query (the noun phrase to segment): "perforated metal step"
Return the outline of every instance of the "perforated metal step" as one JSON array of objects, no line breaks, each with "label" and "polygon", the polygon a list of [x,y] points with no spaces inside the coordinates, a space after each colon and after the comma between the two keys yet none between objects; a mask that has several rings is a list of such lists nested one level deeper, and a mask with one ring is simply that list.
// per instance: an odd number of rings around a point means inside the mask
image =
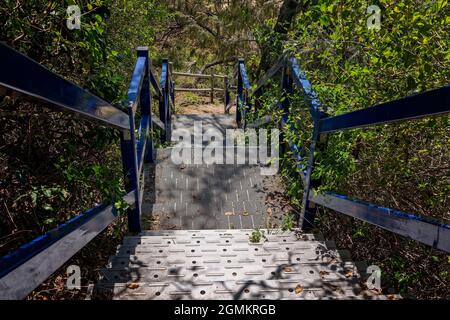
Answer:
[{"label": "perforated metal step", "polygon": [[252,230],[189,230],[145,231],[140,236],[126,237],[123,245],[118,247],[116,255],[110,258],[107,268],[103,269],[100,281],[91,289],[93,298],[106,296],[113,299],[385,299],[385,297],[361,289],[360,282],[364,279],[356,265],[350,260],[347,252],[336,249],[334,242],[325,240],[321,237],[294,231],[286,232],[266,230],[264,239],[259,243],[251,243],[250,238]]},{"label": "perforated metal step", "polygon": [[[274,189],[275,177],[263,175],[261,166],[249,160],[247,155],[238,157],[237,147],[233,146],[224,147],[221,151],[234,161],[222,159],[216,163],[207,165],[205,161],[194,161],[194,154],[199,154],[201,160],[204,149],[209,142],[203,141],[200,133],[212,130],[224,133],[228,129],[233,129],[233,115],[214,114],[206,115],[177,115],[173,120],[173,130],[181,129],[191,136],[191,162],[176,165],[172,159],[173,152],[180,152],[174,147],[161,148],[157,150],[156,159],[156,165],[144,165],[146,182],[142,206],[143,217],[151,220],[151,225],[145,226],[149,229],[233,229],[278,227],[281,223],[284,212],[276,206],[267,204],[268,187]],[[202,123],[202,131],[198,128],[194,130],[194,122]],[[267,214],[270,208],[271,214]]]}]

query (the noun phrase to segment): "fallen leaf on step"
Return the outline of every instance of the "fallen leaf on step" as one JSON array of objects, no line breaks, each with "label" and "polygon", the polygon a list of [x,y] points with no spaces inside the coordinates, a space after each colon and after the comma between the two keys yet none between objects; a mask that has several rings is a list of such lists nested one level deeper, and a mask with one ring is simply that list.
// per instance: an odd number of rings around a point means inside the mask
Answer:
[{"label": "fallen leaf on step", "polygon": [[283,270],[286,272],[291,272],[294,270],[290,267],[285,267]]},{"label": "fallen leaf on step", "polygon": [[225,216],[230,216],[234,215],[234,212],[228,212],[230,211],[226,212],[225,211]]},{"label": "fallen leaf on step", "polygon": [[392,294],[390,295],[388,295],[387,298],[389,300],[397,300],[396,296]]},{"label": "fallen leaf on step", "polygon": [[248,211],[245,210],[242,214],[244,216],[248,216],[249,215]]},{"label": "fallen leaf on step", "polygon": [[329,275],[329,272],[324,270],[320,271],[319,270],[319,274],[322,276]]},{"label": "fallen leaf on step", "polygon": [[127,285],[127,288],[135,290],[133,289],[135,289],[139,288],[139,284],[135,283],[131,283]]},{"label": "fallen leaf on step", "polygon": [[295,289],[295,293],[298,294],[300,294],[303,290],[303,288],[299,285],[297,285]]}]

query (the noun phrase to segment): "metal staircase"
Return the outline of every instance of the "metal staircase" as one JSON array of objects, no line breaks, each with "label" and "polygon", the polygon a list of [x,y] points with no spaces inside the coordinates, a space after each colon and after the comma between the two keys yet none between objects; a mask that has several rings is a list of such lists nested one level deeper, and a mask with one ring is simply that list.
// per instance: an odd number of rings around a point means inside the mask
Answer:
[{"label": "metal staircase", "polygon": [[398,297],[379,295],[361,286],[366,277],[351,260],[348,252],[337,250],[334,243],[320,237],[298,231],[265,230],[265,238],[258,243],[250,242],[251,229],[234,229],[232,230],[180,230],[146,231],[137,236],[130,236],[125,238],[122,246],[118,247],[116,255],[111,257],[107,267],[102,270],[102,278],[96,285],[91,287],[90,295],[91,299],[106,298],[125,300],[146,300],[153,299],[172,300],[187,299],[192,300],[210,299],[214,300],[297,299],[394,299]]},{"label": "metal staircase", "polygon": [[[142,232],[136,236],[128,236],[110,259],[107,267],[101,271],[102,277],[96,285],[91,287],[90,298],[130,300],[137,299],[187,299],[191,300],[208,299],[216,300],[247,299],[387,299],[363,288],[360,284],[365,280],[347,252],[338,250],[333,241],[326,241],[320,236],[304,233],[299,230],[283,232],[280,228],[264,229],[266,223],[277,226],[275,221],[268,222],[267,211],[282,217],[283,212],[275,212],[267,206],[264,179],[271,179],[260,175],[258,165],[228,165],[224,164],[174,165],[170,157],[171,148],[159,150],[155,165],[147,165],[147,171],[154,171],[154,179],[145,179],[156,183],[152,188],[144,188],[143,215],[159,222],[151,227],[163,230]],[[193,142],[193,121],[203,121],[203,131],[217,127],[222,131],[232,127],[231,116],[217,115],[184,115],[174,118],[173,127],[187,129]],[[193,147],[203,150],[204,144]],[[179,230],[165,230],[168,227]]]},{"label": "metal staircase", "polygon": [[[450,225],[424,217],[368,203],[339,194],[313,192],[319,183],[311,179],[320,136],[341,131],[450,113],[450,85],[437,89],[336,116],[327,115],[296,59],[285,55],[251,88],[243,59],[237,60],[236,87],[236,126],[254,128],[271,122],[282,131],[290,128],[289,95],[302,94],[314,124],[308,155],[286,135],[283,142],[298,162],[300,180],[303,185],[302,206],[298,221],[299,231],[282,232],[271,224],[267,227],[264,181],[251,166],[228,167],[201,165],[178,167],[170,164],[164,152],[155,158],[156,142],[170,143],[173,127],[192,125],[193,117],[173,118],[175,93],[168,60],[163,58],[159,80],[153,68],[147,47],[138,48],[136,65],[130,82],[127,101],[116,107],[71,82],[0,42],[0,86],[40,100],[65,111],[71,112],[119,131],[126,194],[121,199],[128,205],[127,214],[130,234],[111,259],[100,281],[91,287],[91,298],[138,299],[390,299],[397,296],[382,296],[366,291],[360,284],[366,276],[350,259],[347,253],[337,250],[332,242],[304,232],[313,225],[317,207],[321,206],[450,253]],[[54,229],[0,258],[0,299],[23,299],[118,218],[118,209],[110,202],[87,210]],[[269,114],[249,124],[247,115],[255,111],[248,97],[262,90],[269,79],[280,73],[283,97],[278,105],[282,112],[281,120]],[[230,116],[214,116],[199,118],[220,130],[230,127]],[[253,229],[267,228],[265,240],[254,244],[250,239]],[[161,222],[158,231],[142,231],[150,227],[146,221],[157,216]],[[225,110],[227,114],[232,106],[226,93]]]}]

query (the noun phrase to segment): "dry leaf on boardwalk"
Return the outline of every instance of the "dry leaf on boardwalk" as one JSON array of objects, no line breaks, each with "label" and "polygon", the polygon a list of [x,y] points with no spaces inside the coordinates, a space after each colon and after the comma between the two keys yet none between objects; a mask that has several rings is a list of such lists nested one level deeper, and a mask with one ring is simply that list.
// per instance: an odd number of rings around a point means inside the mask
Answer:
[{"label": "dry leaf on boardwalk", "polygon": [[139,288],[139,284],[135,283],[129,283],[127,286],[127,288],[134,290],[135,289]]}]

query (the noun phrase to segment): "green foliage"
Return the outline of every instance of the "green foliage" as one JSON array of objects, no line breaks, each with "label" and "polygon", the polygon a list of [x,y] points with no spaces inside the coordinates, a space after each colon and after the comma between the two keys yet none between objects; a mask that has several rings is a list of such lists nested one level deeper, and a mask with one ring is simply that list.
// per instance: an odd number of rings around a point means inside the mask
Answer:
[{"label": "green foliage", "polygon": [[25,197],[29,197],[31,201],[34,211],[42,211],[42,220],[44,225],[54,225],[57,219],[53,217],[55,210],[64,203],[64,202],[70,195],[68,191],[60,186],[33,186],[30,191],[16,198],[14,202],[17,202]]},{"label": "green foliage", "polygon": [[[381,31],[369,30],[366,25],[366,5],[358,1],[349,1],[344,4],[338,4],[330,0],[320,0],[298,15],[284,47],[296,56],[318,95],[323,107],[331,115],[336,115],[445,85],[450,81],[448,29],[448,3],[444,1],[399,1],[393,4],[380,0],[382,18]],[[316,162],[312,178],[322,181],[319,191],[332,190],[403,210],[450,220],[448,209],[449,201],[449,124],[448,118],[443,117],[374,128],[370,130],[352,130],[328,135],[326,144],[322,144],[315,154]],[[290,109],[291,130],[286,134],[286,138],[302,147],[301,157],[307,158],[311,138],[312,124],[307,105],[298,90],[290,98]],[[299,198],[303,187],[297,183],[298,169],[290,159],[289,153],[283,161],[282,173],[289,181],[289,191],[293,197]],[[263,94],[258,116],[274,112],[277,99],[282,100],[278,91],[269,89]],[[257,32],[262,42],[266,41],[273,42],[277,36],[272,30],[274,19],[267,21]],[[388,187],[391,197],[382,191]],[[411,190],[417,190],[417,194],[409,196]],[[438,165],[434,159],[443,159]],[[428,166],[431,161],[436,165]]]},{"label": "green foliage", "polygon": [[250,242],[253,243],[259,243],[264,239],[266,239],[264,230],[257,229],[253,229],[251,234],[249,238]]},{"label": "green foliage", "polygon": [[370,234],[370,231],[369,224],[368,224],[364,222],[363,223],[359,225],[360,226],[356,228],[354,234],[353,233],[353,238],[368,238]]},{"label": "green foliage", "polygon": [[281,228],[283,232],[284,231],[291,231],[295,228],[296,224],[295,214],[286,214],[283,216]]},{"label": "green foliage", "polygon": [[[250,1],[233,0],[229,1],[215,1],[205,0],[187,1],[183,0],[171,1],[162,0],[157,2],[169,12],[160,38],[162,52],[172,61],[175,70],[183,70],[200,71],[208,62],[241,56],[249,59],[256,57],[256,52],[258,48],[253,32],[257,25],[266,19],[276,17],[279,5],[277,1],[258,0]],[[216,72],[226,73],[230,74],[235,61],[215,66]]]},{"label": "green foliage", "polygon": [[419,272],[409,272],[405,270],[407,270],[406,261],[401,257],[394,257],[390,260],[394,273],[394,278],[396,281],[399,288],[401,294],[404,294],[408,292],[408,287],[413,285],[417,282],[421,275]]},{"label": "green foliage", "polygon": [[[103,197],[103,201],[111,203],[117,203],[117,209],[122,208],[126,205],[119,201],[125,193],[123,186],[123,181],[121,174],[120,161],[111,166],[111,162],[103,164],[99,162],[88,164],[75,160],[67,161],[65,156],[61,156],[60,161],[55,166],[63,177],[69,189],[74,193],[78,193],[80,196],[79,200],[81,205],[89,209],[91,198],[100,193]],[[114,158],[114,153],[108,155]],[[85,194],[91,195],[85,199]],[[82,203],[84,199],[87,203]]]},{"label": "green foliage", "polygon": [[[450,82],[450,55],[448,1],[374,1],[381,9],[381,29],[377,31],[366,28],[368,3],[352,0],[338,3],[331,0],[319,0],[313,2],[298,14],[283,45],[285,50],[296,57],[318,96],[323,108],[330,115],[337,115],[446,85]],[[450,124],[448,116],[433,118],[335,133],[324,136],[315,153],[315,165],[312,178],[321,182],[315,192],[332,191],[388,207],[435,218],[448,224],[450,220],[450,196]],[[448,296],[448,290],[442,279],[448,275],[442,262],[443,254],[424,247],[400,237],[384,233],[373,226],[340,216],[324,214],[317,221],[317,226],[327,231],[330,238],[340,239],[344,246],[354,246],[359,259],[377,261],[392,286],[404,293],[411,293],[417,296]],[[290,97],[289,115],[291,126],[284,137],[300,146],[302,159],[307,159],[312,133],[312,121],[301,91],[295,90]],[[286,185],[286,189],[294,204],[301,206],[303,189],[297,164],[289,150],[281,159],[281,173]],[[276,118],[280,117],[276,103],[284,98],[279,91],[279,78],[275,78],[259,99],[258,117],[275,112]],[[273,31],[275,20],[269,19],[255,31],[257,39],[264,46],[275,46],[284,39]],[[397,254],[398,247],[402,247],[402,261],[386,262],[386,257]],[[383,255],[375,253],[381,237],[385,238]],[[431,254],[439,260],[429,259]],[[424,286],[428,289],[427,293],[421,290]],[[429,276],[424,270],[431,270]]]},{"label": "green foliage", "polygon": [[[113,203],[119,215],[127,209],[127,204],[122,199],[124,193],[118,131],[96,125],[50,109],[43,109],[43,105],[8,97],[0,101],[1,113],[8,117],[0,117],[0,126],[7,135],[0,135],[0,153],[2,182],[0,186],[1,206],[8,210],[9,215],[0,221],[1,254],[46,231],[91,207],[103,203]],[[136,46],[149,46],[151,54],[158,23],[164,28],[165,11],[152,0],[133,1],[111,0],[52,1],[22,0],[17,1],[5,0],[0,7],[0,38],[8,44],[62,76],[78,84],[110,102],[118,104],[124,99],[136,58]],[[81,29],[69,30],[66,25],[68,5],[80,5],[81,13]],[[19,241],[9,241],[16,231],[22,232]]]},{"label": "green foliage", "polygon": [[197,94],[190,92],[186,92],[183,97],[184,99],[186,104],[196,104],[200,102],[201,100],[201,99]]}]

